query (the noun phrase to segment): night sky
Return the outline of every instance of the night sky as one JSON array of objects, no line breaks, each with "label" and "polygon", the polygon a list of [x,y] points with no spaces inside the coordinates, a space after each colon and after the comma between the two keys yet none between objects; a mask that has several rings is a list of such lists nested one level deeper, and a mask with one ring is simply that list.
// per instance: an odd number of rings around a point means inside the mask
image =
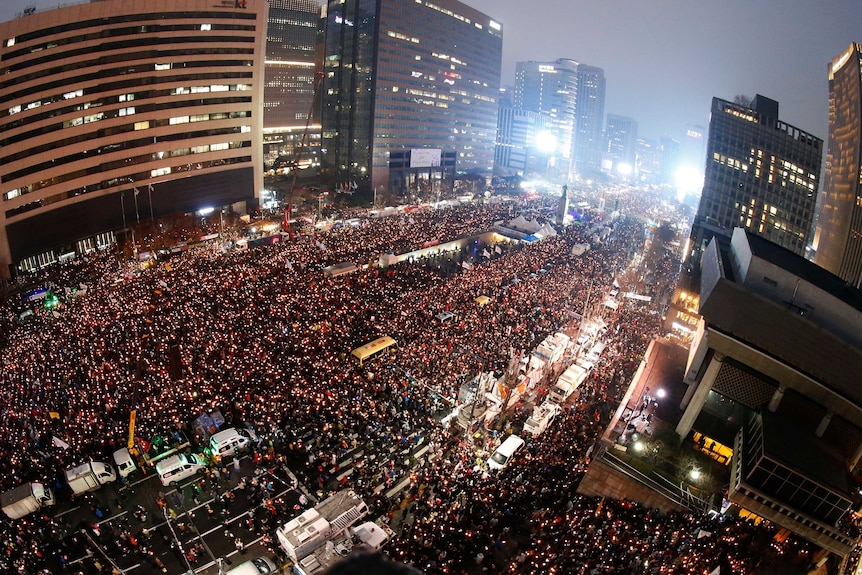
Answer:
[{"label": "night sky", "polygon": [[[502,84],[513,85],[515,64],[519,60],[552,60],[563,57],[604,68],[607,81],[606,112],[631,116],[639,122],[639,136],[657,139],[665,135],[681,137],[687,124],[707,125],[711,97],[716,96],[731,99],[738,94],[753,96],[758,93],[780,101],[780,119],[825,140],[828,134],[827,108],[828,102],[827,63],[854,41],[862,42],[862,0],[471,0],[465,2],[504,24]],[[12,18],[29,4],[44,8],[58,6],[58,0],[0,0],[0,22]]]}]

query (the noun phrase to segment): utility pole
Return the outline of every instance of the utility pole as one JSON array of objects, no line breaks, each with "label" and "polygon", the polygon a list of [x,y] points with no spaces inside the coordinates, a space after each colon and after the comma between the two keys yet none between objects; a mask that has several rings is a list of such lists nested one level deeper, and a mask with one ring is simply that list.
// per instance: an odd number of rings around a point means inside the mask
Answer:
[{"label": "utility pole", "polygon": [[168,512],[167,506],[163,506],[163,511],[166,522],[170,530],[175,544],[188,570],[187,573],[192,575],[194,574],[194,570],[185,554],[180,541],[177,536],[169,517]]},{"label": "utility pole", "polygon": [[87,539],[99,552],[103,556],[105,560],[109,562],[114,569],[118,572],[122,572],[122,570],[117,563],[110,558],[105,552],[92,538],[86,529],[80,529],[81,532]]}]

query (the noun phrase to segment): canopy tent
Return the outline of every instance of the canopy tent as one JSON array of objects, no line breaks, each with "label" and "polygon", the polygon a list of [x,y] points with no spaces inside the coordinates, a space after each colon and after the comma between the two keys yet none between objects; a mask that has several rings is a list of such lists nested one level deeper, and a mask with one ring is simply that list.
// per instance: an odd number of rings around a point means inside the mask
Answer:
[{"label": "canopy tent", "polygon": [[535,220],[527,220],[523,215],[519,215],[514,219],[506,223],[506,227],[514,228],[514,229],[530,233],[534,233],[543,227]]},{"label": "canopy tent", "polygon": [[486,296],[482,295],[475,298],[475,302],[481,307],[489,303],[490,302],[490,298]]},{"label": "canopy tent", "polygon": [[536,236],[541,238],[552,237],[557,235],[556,230],[549,224],[547,223],[534,233]]}]

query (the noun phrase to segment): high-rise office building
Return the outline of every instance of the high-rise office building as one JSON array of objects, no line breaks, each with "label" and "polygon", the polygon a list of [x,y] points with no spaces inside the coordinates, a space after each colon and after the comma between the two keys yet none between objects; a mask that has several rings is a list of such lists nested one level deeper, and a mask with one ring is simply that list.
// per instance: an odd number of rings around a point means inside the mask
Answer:
[{"label": "high-rise office building", "polygon": [[576,168],[579,172],[597,171],[600,169],[602,150],[602,137],[604,120],[605,90],[606,83],[603,69],[580,63],[578,67],[578,81],[576,111],[576,123],[574,141],[575,150],[573,154]]},{"label": "high-rise office building", "polygon": [[748,107],[718,98],[713,98],[708,137],[704,186],[691,234],[690,260],[699,262],[700,254],[707,241],[716,235],[728,237],[733,227],[742,227],[802,256],[808,244],[814,213],[821,164],[822,140],[779,120],[779,102],[757,95]]},{"label": "high-rise office building", "polygon": [[16,264],[33,265],[48,263],[74,251],[86,251],[109,242],[114,231],[149,217],[257,200],[262,173],[262,87],[267,6],[265,0],[219,3],[208,0],[177,0],[155,4],[147,0],[107,0],[78,4],[36,13],[0,24],[0,59],[3,73],[0,85],[0,180],[3,184],[0,217],[0,262],[5,273]]},{"label": "high-rise office building", "polygon": [[337,184],[348,182],[374,187],[398,184],[389,175],[389,151],[410,152],[410,166],[404,170],[434,172],[446,154],[454,154],[458,171],[490,173],[493,167],[502,56],[502,24],[457,0],[440,0],[436,2],[404,2],[396,0],[330,0],[325,8],[324,73],[321,120],[322,130],[321,154],[324,177]]},{"label": "high-rise office building", "polygon": [[675,183],[676,174],[680,164],[680,145],[679,141],[669,136],[666,136],[661,139],[660,181],[664,184],[671,184]]},{"label": "high-rise office building", "polygon": [[862,181],[859,176],[862,171],[862,71],[862,45],[853,43],[829,64],[829,130],[823,198],[817,228],[815,262],[858,288],[862,287]]},{"label": "high-rise office building", "polygon": [[516,73],[514,99],[515,108],[537,113],[549,118],[549,130],[555,141],[553,154],[557,163],[554,178],[563,182],[568,180],[573,149],[573,139],[576,122],[576,112],[578,77],[578,63],[568,59],[559,59],[552,62],[525,61],[516,63]]},{"label": "high-rise office building", "polygon": [[633,118],[614,114],[608,114],[605,134],[606,138],[607,154],[603,160],[602,169],[623,175],[630,175],[634,170],[637,142],[637,123]]},{"label": "high-rise office building", "polygon": [[638,138],[636,144],[634,170],[636,180],[643,183],[651,184],[655,184],[659,183],[661,172],[662,149],[657,141],[648,139]]},{"label": "high-rise office building", "polygon": [[517,175],[522,176],[538,172],[545,176],[550,153],[536,142],[544,134],[552,131],[551,121],[548,117],[536,112],[524,110],[512,107],[500,107],[498,119],[497,140],[495,152],[495,173],[507,176]]},{"label": "high-rise office building", "polygon": [[[272,161],[281,156],[292,158],[295,150],[300,144],[315,98],[315,52],[320,11],[318,0],[269,0],[269,5],[266,50],[264,96],[264,144],[268,160]],[[309,125],[315,152],[319,147],[319,124]]]}]

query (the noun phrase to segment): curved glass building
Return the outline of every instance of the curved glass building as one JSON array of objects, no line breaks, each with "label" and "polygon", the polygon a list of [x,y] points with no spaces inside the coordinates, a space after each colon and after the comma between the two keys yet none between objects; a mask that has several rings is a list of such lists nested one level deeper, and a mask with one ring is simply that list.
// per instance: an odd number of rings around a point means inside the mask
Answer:
[{"label": "curved glass building", "polygon": [[0,199],[0,265],[4,274],[12,273],[22,261],[45,263],[71,250],[85,251],[109,234],[144,218],[256,200],[262,175],[262,97],[267,8],[266,0],[100,0],[34,13],[0,24]]}]

